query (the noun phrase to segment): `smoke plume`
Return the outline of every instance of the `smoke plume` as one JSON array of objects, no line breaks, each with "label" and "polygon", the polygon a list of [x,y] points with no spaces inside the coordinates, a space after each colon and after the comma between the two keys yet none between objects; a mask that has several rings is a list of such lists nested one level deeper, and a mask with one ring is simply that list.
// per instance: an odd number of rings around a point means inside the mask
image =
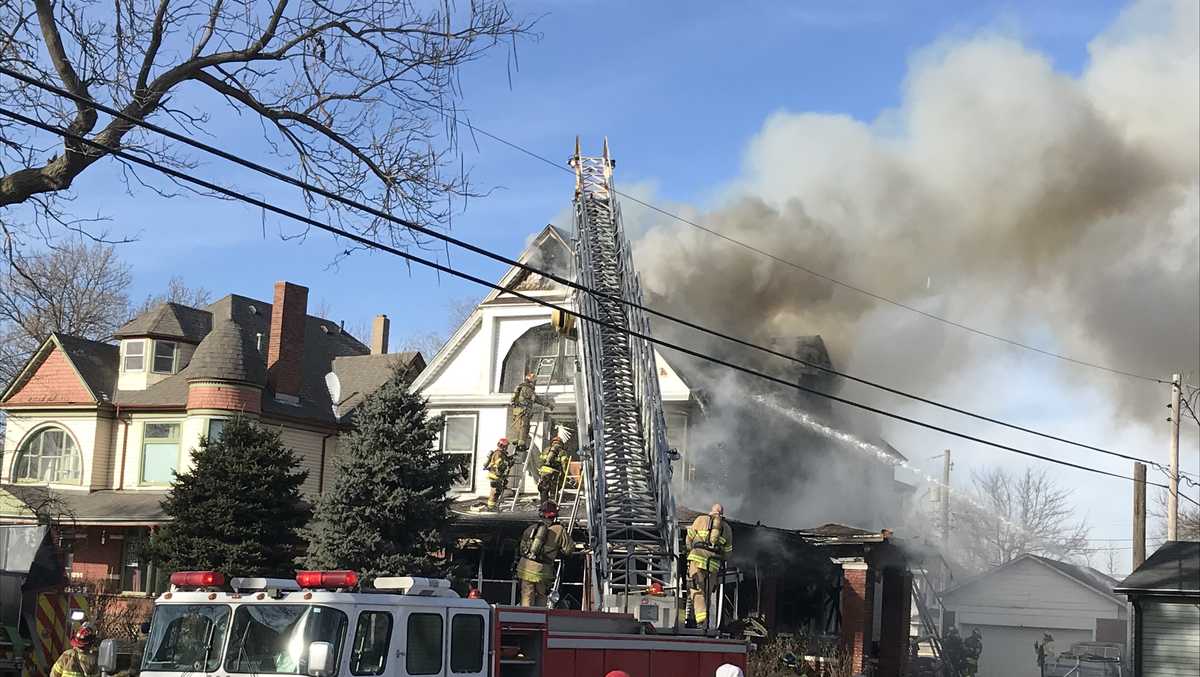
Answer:
[{"label": "smoke plume", "polygon": [[[1087,361],[1155,377],[1198,368],[1200,346],[1200,3],[1139,1],[1089,45],[1089,59],[1081,74],[1062,73],[1049,59],[1010,36],[991,32],[932,45],[912,59],[900,106],[869,122],[833,114],[778,112],[769,117],[745,153],[743,171],[714,209],[680,208],[708,227],[779,257],[940,316]],[[820,334],[838,368],[894,386],[926,394],[982,362],[1012,357],[1016,349],[896,308],[625,202],[625,216],[648,301],[657,308],[757,341]],[[1037,355],[1019,357],[1079,387],[1103,392],[1131,418],[1160,420],[1162,402],[1129,385],[1131,381]],[[732,350],[717,341],[659,322],[658,335],[717,352]],[[731,462],[715,449],[729,442],[718,435],[691,440],[691,447],[708,449],[713,466]],[[716,395],[743,398],[744,381],[731,385],[700,376]],[[866,435],[862,422],[846,422],[846,427]],[[738,493],[749,480],[725,482]]]}]

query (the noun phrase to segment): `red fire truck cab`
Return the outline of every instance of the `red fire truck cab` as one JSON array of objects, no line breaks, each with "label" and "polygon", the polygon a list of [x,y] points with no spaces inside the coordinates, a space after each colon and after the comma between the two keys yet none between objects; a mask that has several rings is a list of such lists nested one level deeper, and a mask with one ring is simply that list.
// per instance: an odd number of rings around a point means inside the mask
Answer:
[{"label": "red fire truck cab", "polygon": [[[724,663],[745,667],[747,644],[741,641],[689,635],[663,634],[625,614],[492,606],[483,600],[459,598],[446,580],[399,577],[375,579],[372,589],[360,591],[354,572],[300,572],[296,579],[234,578],[229,583],[217,572],[179,572],[172,576],[172,589],[158,597],[140,669],[148,677],[195,677],[195,672],[221,677],[240,675],[303,675],[311,677],[602,677],[610,670],[623,670],[633,677],[709,677]],[[100,668],[111,673],[116,664],[116,644],[107,640],[100,648]]]}]

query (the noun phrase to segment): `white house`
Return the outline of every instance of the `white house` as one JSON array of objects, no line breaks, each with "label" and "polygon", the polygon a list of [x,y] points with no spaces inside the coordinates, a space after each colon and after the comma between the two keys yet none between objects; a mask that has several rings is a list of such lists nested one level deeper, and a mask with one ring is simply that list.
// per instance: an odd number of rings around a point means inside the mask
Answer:
[{"label": "white house", "polygon": [[[485,497],[490,490],[483,467],[490,451],[506,433],[508,410],[514,387],[541,357],[557,355],[560,337],[550,325],[551,308],[494,290],[477,306],[414,382],[413,388],[428,398],[430,412],[446,415],[441,445],[445,452],[470,457],[471,474],[455,488],[459,502]],[[538,450],[560,426],[568,432],[567,448],[575,454],[578,444],[572,359],[562,359],[546,387],[538,392],[553,398],[555,405],[548,417],[548,425],[536,419],[531,434],[533,450]],[[694,403],[690,389],[660,355],[656,354],[662,395],[671,445],[687,458],[687,430]],[[569,275],[573,255],[569,235],[549,225],[534,238],[518,261],[556,274]],[[512,266],[498,283],[507,290],[512,290],[573,309],[571,290],[546,278]],[[536,495],[535,481],[527,474],[524,495]],[[575,341],[567,340],[563,346],[566,357],[575,355]]]},{"label": "white house", "polygon": [[1126,639],[1126,605],[1124,600],[1113,592],[1116,581],[1093,569],[1034,555],[1027,554],[975,578],[969,579],[942,594],[947,612],[943,628],[957,625],[964,638],[977,628],[982,632],[984,649],[980,659],[978,677],[1037,677],[1039,673],[1033,645],[1047,632],[1052,633],[1057,650],[1066,651],[1074,642],[1101,641],[1124,643]]}]

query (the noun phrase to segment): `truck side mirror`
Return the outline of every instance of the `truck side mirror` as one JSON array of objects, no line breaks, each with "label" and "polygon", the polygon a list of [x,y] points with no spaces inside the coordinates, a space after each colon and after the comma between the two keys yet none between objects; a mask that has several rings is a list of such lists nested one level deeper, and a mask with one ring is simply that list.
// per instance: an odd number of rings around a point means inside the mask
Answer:
[{"label": "truck side mirror", "polygon": [[100,671],[109,674],[116,672],[117,668],[117,664],[118,650],[117,641],[113,639],[105,639],[100,644],[97,659],[97,664]]},{"label": "truck side mirror", "polygon": [[310,677],[331,677],[336,667],[334,663],[335,656],[332,644],[328,642],[314,641],[308,645],[307,656],[307,669],[306,674]]}]

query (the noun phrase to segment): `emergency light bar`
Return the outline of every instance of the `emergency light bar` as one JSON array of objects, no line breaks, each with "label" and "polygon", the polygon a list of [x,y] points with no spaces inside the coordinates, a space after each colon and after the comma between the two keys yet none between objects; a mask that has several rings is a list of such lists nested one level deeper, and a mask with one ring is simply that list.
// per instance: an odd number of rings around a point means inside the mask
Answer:
[{"label": "emergency light bar", "polygon": [[296,581],[301,588],[324,588],[328,589],[343,588],[352,588],[358,585],[358,574],[353,571],[298,571],[296,577]]},{"label": "emergency light bar", "polygon": [[449,597],[458,598],[459,596],[456,592],[450,589],[450,583],[448,579],[412,577],[380,577],[375,579],[373,584],[376,589],[383,590],[396,591],[404,595],[439,597]]},{"label": "emergency light bar", "polygon": [[217,587],[225,584],[225,578],[223,574],[213,571],[184,571],[172,573],[170,577],[170,584],[174,586],[183,587]]},{"label": "emergency light bar", "polygon": [[257,577],[236,577],[231,579],[230,586],[236,591],[276,590],[283,591],[299,591],[301,588],[297,581],[293,579],[288,579]]}]

